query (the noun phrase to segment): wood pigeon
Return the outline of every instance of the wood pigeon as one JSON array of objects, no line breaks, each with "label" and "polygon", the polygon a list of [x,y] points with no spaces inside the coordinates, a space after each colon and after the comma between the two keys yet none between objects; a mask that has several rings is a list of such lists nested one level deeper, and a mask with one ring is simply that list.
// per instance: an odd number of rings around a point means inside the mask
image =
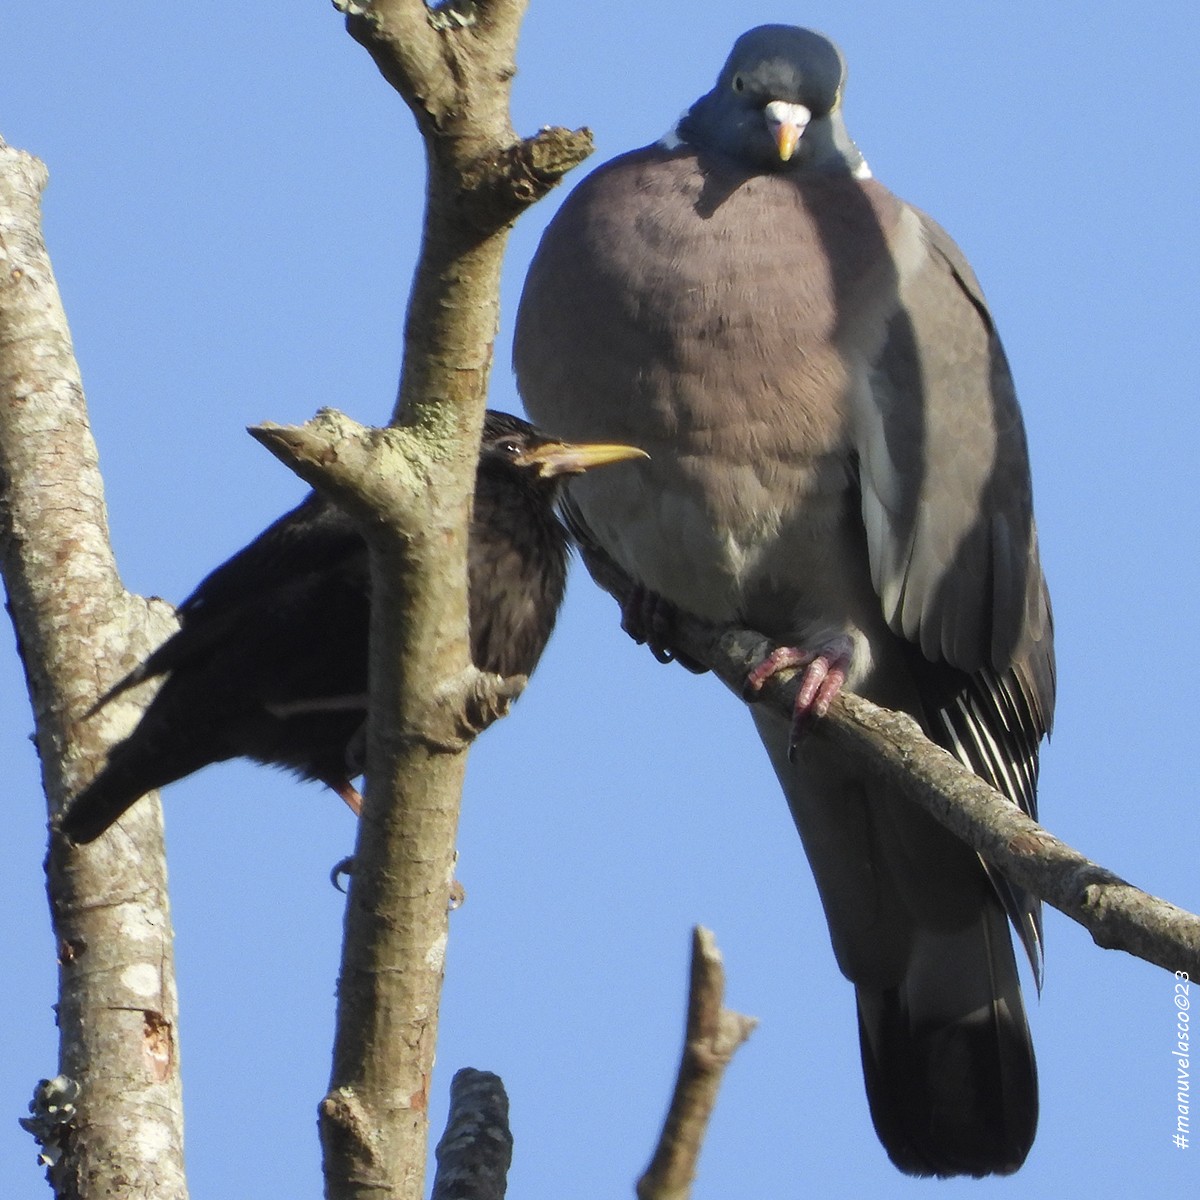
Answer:
[{"label": "wood pigeon", "polygon": [[[315,491],[231,559],[214,570],[178,608],[180,629],[104,697],[96,708],[137,684],[161,676],[167,677],[130,736],[114,747],[102,772],[69,804],[60,828],[76,844],[95,840],[141,796],[214,762],[240,756],[291,769],[303,778],[323,781],[357,810],[359,797],[350,780],[361,772],[361,732],[367,713],[369,596],[368,549],[355,524],[336,506]],[[531,675],[552,632],[565,587],[569,537],[553,511],[562,483],[570,474],[644,455],[630,446],[572,445],[543,435],[523,419],[490,411],[484,422],[468,554],[472,658],[478,668],[502,676]]]},{"label": "wood pigeon", "polygon": [[915,717],[929,736],[1027,812],[1035,813],[1039,741],[1050,730],[1055,688],[1051,609],[1038,555],[1025,434],[1005,356],[978,282],[960,250],[936,223],[876,182],[842,122],[844,62],[834,43],[809,30],[768,24],[740,37],[715,84],[661,141],[605,163],[574,189],[543,236],[522,295],[513,352],[519,387],[531,416],[561,437],[630,442],[648,450],[648,460],[570,482],[568,502],[594,542],[659,603],[760,631],[786,647],[751,674],[749,688],[786,666],[805,670],[794,724],[752,709],[815,873],[839,967],[854,984],[866,1087],[875,1128],[895,1165],[911,1175],[1011,1174],[1026,1159],[1037,1125],[1036,1068],[1005,913],[1013,920],[1040,982],[1041,934],[1038,904],[989,870],[965,844],[799,728],[824,712],[840,686]]}]

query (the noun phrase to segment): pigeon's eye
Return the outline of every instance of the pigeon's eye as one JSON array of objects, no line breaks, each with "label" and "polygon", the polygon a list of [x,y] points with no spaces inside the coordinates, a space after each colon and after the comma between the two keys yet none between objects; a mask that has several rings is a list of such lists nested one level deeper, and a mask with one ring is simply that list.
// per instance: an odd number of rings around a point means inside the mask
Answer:
[{"label": "pigeon's eye", "polygon": [[732,84],[733,90],[740,93],[745,90],[745,81],[743,75],[737,74],[733,77]]}]

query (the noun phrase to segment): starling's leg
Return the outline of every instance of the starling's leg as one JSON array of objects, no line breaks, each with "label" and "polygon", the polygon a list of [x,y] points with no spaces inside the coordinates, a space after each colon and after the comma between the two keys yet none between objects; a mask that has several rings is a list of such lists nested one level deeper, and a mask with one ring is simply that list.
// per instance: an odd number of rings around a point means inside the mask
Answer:
[{"label": "starling's leg", "polygon": [[362,796],[349,780],[329,782],[328,786],[347,804],[354,816],[361,816]]},{"label": "starling's leg", "polygon": [[753,699],[768,679],[785,669],[803,668],[801,683],[794,702],[790,754],[796,749],[812,718],[824,716],[845,682],[852,661],[853,641],[848,635],[840,634],[813,648],[786,646],[778,647],[749,673],[744,689],[745,699]]},{"label": "starling's leg", "polygon": [[[327,786],[339,796],[356,817],[361,815],[362,798],[359,792],[348,779],[327,781]],[[341,876],[348,876],[353,873],[354,856],[347,856],[335,864],[330,873],[331,884],[339,891],[345,893],[346,889],[340,883]]]},{"label": "starling's leg", "polygon": [[[338,794],[356,816],[361,816],[362,797],[356,788],[347,780],[328,781],[328,786]],[[351,855],[339,860],[330,871],[330,880],[335,889],[345,894],[346,890],[341,883],[341,877],[353,875],[356,859]],[[460,906],[465,901],[465,890],[457,880],[452,880],[449,903],[451,911]]]},{"label": "starling's leg", "polygon": [[622,629],[639,644],[646,644],[659,663],[677,662],[693,673],[705,673],[708,668],[693,659],[674,650],[671,645],[678,610],[675,606],[641,584],[635,584],[632,595],[622,607]]}]

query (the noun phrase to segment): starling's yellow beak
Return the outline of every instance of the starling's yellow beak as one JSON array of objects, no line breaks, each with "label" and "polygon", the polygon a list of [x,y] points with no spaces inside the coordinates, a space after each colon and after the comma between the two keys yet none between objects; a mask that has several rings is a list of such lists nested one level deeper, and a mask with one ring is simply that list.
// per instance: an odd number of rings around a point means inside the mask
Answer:
[{"label": "starling's yellow beak", "polygon": [[564,475],[579,474],[596,467],[633,459],[650,457],[643,450],[629,445],[617,444],[550,442],[542,446],[523,452],[514,460],[517,466],[537,466],[540,478],[551,478]]}]

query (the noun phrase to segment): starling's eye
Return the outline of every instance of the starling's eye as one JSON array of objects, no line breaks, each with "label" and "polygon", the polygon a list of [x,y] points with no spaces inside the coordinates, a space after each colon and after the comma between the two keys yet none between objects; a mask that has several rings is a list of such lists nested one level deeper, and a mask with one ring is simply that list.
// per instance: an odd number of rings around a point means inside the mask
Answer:
[{"label": "starling's eye", "polygon": [[733,78],[732,83],[733,90],[740,93],[744,91],[745,87],[745,80],[740,74],[736,74]]},{"label": "starling's eye", "polygon": [[515,456],[521,453],[522,449],[521,445],[517,442],[513,440],[507,440],[498,444],[497,449],[502,452],[508,455]]}]

